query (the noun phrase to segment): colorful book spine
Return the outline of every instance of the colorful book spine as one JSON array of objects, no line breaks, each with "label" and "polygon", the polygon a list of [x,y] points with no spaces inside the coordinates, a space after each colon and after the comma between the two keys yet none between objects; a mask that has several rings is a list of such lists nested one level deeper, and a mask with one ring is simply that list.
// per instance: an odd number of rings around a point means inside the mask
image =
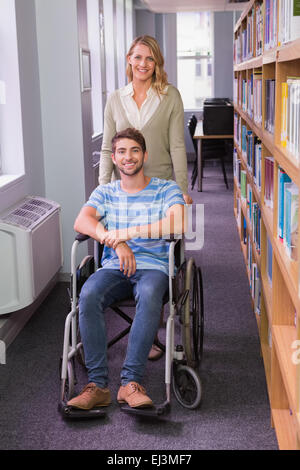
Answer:
[{"label": "colorful book spine", "polygon": [[253,78],[253,117],[254,121],[258,124],[261,125],[262,121],[262,73],[258,71],[254,71]]},{"label": "colorful book spine", "polygon": [[273,254],[273,250],[271,242],[268,236],[267,237],[267,274],[269,282],[272,286],[272,264],[273,266],[272,260]]},{"label": "colorful book spine", "polygon": [[282,241],[284,237],[284,210],[285,204],[284,200],[285,192],[285,184],[291,182],[291,179],[281,167],[279,167],[278,170],[278,219],[277,224],[278,236]]},{"label": "colorful book spine", "polygon": [[261,190],[261,142],[255,135],[254,144],[253,167],[253,174],[254,182],[256,185],[259,191]]},{"label": "colorful book spine", "polygon": [[285,203],[284,226],[284,244],[291,259],[296,260],[298,259],[297,252],[298,226],[298,217],[299,195],[299,188],[292,182],[285,185]]},{"label": "colorful book spine", "polygon": [[241,187],[240,185],[241,193],[241,199],[245,201],[247,197],[247,179],[246,172],[245,170],[241,170]]},{"label": "colorful book spine", "polygon": [[273,134],[274,132],[274,127],[275,105],[275,80],[273,79],[266,79],[265,82],[266,101],[265,106],[265,129],[269,131],[269,132]]},{"label": "colorful book spine", "polygon": [[268,207],[273,208],[273,204],[274,182],[274,158],[272,157],[267,157],[266,155],[265,160],[265,188],[264,197],[265,205]]},{"label": "colorful book spine", "polygon": [[[284,110],[286,118],[282,118],[282,121],[285,121],[285,127],[281,140],[281,144],[292,154],[296,161],[300,161],[300,98],[299,100],[300,92],[300,77],[288,77],[287,82],[284,82],[283,86],[286,97],[286,104]],[[286,133],[283,140],[283,138],[286,128]]]}]

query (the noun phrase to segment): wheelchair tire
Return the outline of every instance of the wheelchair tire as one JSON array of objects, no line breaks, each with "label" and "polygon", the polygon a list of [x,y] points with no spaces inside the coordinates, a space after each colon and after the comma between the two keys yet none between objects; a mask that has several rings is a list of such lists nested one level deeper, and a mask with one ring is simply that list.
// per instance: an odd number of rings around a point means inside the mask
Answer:
[{"label": "wheelchair tire", "polygon": [[200,405],[202,396],[202,387],[200,378],[197,372],[192,368],[186,365],[180,364],[173,367],[172,385],[174,393],[177,400],[182,406],[188,409],[195,409]]},{"label": "wheelchair tire", "polygon": [[[67,366],[67,377],[65,385],[64,394],[64,399],[66,402],[71,399],[74,395],[75,389],[75,378],[74,363],[72,359],[68,361]],[[62,357],[60,360],[60,375],[61,377],[62,363]]]},{"label": "wheelchair tire", "polygon": [[197,267],[193,258],[190,258],[187,263],[185,281],[185,288],[188,293],[185,304],[184,311],[184,317],[182,333],[182,338],[187,365],[193,368],[198,367],[202,358],[203,348],[204,324],[203,288],[201,270]]}]

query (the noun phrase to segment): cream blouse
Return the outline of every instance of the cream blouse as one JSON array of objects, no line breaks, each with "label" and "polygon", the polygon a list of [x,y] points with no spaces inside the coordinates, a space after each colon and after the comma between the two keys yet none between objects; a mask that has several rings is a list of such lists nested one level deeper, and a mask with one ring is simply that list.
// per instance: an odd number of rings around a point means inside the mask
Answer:
[{"label": "cream blouse", "polygon": [[[148,121],[152,116],[158,107],[165,95],[161,95],[160,98],[151,86],[147,92],[147,96],[139,110],[138,106],[133,97],[134,93],[132,81],[129,84],[122,88],[118,90],[121,102],[125,111],[127,117],[132,127],[141,130]],[[168,87],[166,87],[164,91],[166,92]]]}]

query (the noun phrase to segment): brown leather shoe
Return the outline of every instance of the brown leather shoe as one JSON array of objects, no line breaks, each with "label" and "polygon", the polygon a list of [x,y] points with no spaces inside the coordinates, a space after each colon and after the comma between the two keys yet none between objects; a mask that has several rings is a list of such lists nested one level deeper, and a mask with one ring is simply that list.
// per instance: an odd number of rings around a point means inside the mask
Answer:
[{"label": "brown leather shoe", "polygon": [[141,385],[136,382],[131,381],[125,386],[121,386],[118,391],[117,400],[120,403],[127,403],[130,407],[134,408],[141,407],[152,407],[153,403],[151,399],[146,395],[146,390]]},{"label": "brown leather shoe", "polygon": [[163,351],[160,347],[155,344],[153,344],[150,351],[148,356],[148,360],[150,360],[154,361],[158,360],[162,357],[163,353]]},{"label": "brown leather shoe", "polygon": [[97,387],[95,383],[91,382],[83,388],[83,389],[77,397],[75,397],[67,402],[67,405],[77,408],[87,410],[97,407],[108,406],[111,402],[110,392],[108,388],[101,388]]}]

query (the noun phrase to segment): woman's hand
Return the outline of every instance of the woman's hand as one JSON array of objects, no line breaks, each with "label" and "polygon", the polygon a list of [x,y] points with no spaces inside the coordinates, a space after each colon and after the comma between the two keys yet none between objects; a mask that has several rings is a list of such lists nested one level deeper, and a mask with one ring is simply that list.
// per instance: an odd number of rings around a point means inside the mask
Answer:
[{"label": "woman's hand", "polygon": [[134,254],[129,246],[124,242],[120,242],[117,246],[115,250],[118,256],[120,263],[120,271],[123,271],[124,275],[126,275],[129,277],[135,273],[136,271],[136,262]]},{"label": "woman's hand", "polygon": [[129,238],[129,234],[127,229],[119,229],[115,230],[112,230],[104,232],[100,235],[100,242],[111,248],[115,250],[119,243],[127,241]]},{"label": "woman's hand", "polygon": [[191,204],[193,203],[193,199],[188,195],[190,194],[183,194],[183,197],[186,204]]}]

